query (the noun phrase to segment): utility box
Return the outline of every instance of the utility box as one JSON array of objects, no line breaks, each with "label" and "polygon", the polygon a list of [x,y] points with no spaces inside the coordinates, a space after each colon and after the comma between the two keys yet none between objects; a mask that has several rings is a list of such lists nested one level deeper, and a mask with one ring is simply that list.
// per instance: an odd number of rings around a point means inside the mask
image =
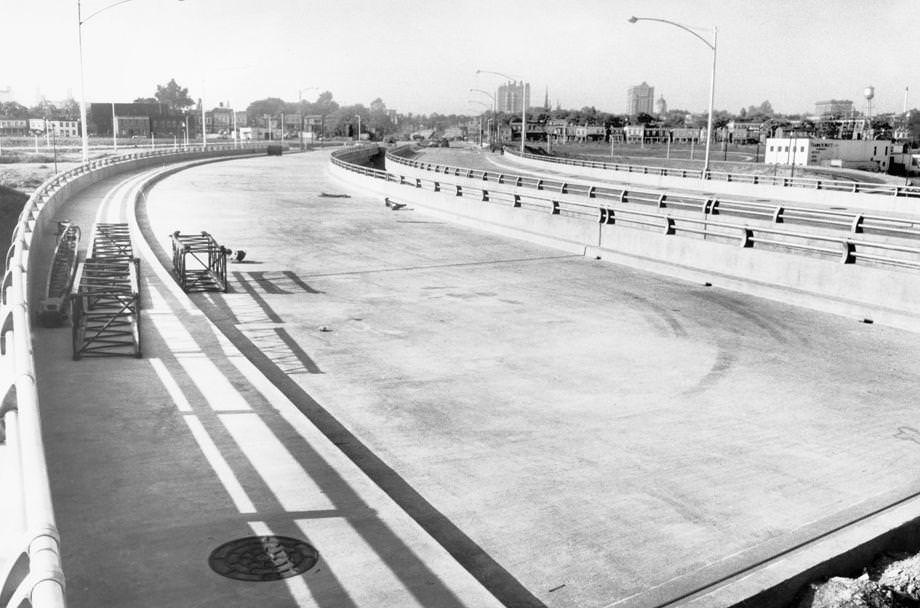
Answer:
[{"label": "utility box", "polygon": [[282,156],[282,146],[277,144],[267,145],[267,155],[273,155]]}]

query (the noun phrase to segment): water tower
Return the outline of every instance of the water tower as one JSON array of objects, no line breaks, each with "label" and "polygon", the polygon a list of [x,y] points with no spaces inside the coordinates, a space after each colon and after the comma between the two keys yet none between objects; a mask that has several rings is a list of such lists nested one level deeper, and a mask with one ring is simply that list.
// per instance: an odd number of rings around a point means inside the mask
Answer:
[{"label": "water tower", "polygon": [[866,115],[867,119],[871,121],[871,103],[875,93],[874,86],[867,86],[864,90],[864,96],[867,102],[867,111]]}]

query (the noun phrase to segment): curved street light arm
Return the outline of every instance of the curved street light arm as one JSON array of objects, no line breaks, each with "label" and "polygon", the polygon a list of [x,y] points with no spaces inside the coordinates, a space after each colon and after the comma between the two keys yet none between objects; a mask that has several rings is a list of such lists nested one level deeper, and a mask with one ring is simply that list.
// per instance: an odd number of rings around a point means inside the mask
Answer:
[{"label": "curved street light arm", "polygon": [[475,74],[479,74],[481,73],[486,74],[490,74],[499,76],[511,81],[516,81],[517,79],[511,77],[505,74],[498,72],[485,70],[481,70],[477,69]]},{"label": "curved street light arm", "polygon": [[495,99],[495,96],[485,90],[476,88],[470,88],[469,91],[474,92],[478,92],[482,93],[486,95],[493,100],[494,103]]},{"label": "curved street light arm", "polygon": [[679,23],[665,19],[640,17],[632,16],[628,20],[631,24],[641,20],[654,21],[669,24],[685,31],[693,35],[713,51],[710,86],[709,103],[706,136],[706,148],[704,166],[701,175],[701,179],[707,179],[710,166],[710,158],[711,144],[713,137],[712,129],[713,121],[715,81],[717,50],[718,28],[714,26],[712,30],[713,40],[711,43],[690,28]]},{"label": "curved street light arm", "polygon": [[[81,25],[93,17],[107,10],[115,7],[119,5],[127,3],[134,0],[120,0],[99,9],[95,11],[79,21],[80,26]],[[79,9],[79,3],[78,1],[78,11]]]},{"label": "curved street light arm", "polygon": [[638,21],[655,21],[670,24],[687,32],[699,39],[711,49],[715,52],[715,44],[711,43],[691,28],[675,22],[665,19],[658,18],[638,17],[632,16],[628,21],[631,23],[635,23]]}]

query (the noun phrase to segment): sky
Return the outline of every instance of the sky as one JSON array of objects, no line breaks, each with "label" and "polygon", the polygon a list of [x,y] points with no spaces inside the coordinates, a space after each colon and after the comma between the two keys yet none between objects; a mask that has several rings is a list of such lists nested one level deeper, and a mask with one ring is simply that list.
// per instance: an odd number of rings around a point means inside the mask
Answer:
[{"label": "sky", "polygon": [[[87,102],[126,101],[151,95],[172,78],[211,108],[221,102],[242,109],[257,98],[311,99],[328,89],[340,104],[369,103],[378,97],[398,112],[478,114],[490,100],[470,88],[493,91],[506,79],[477,71],[492,71],[531,83],[531,105],[542,105],[547,89],[552,106],[577,109],[587,105],[613,114],[626,112],[626,89],[645,81],[674,108],[703,113],[707,108],[713,51],[690,33],[663,22],[627,22],[632,15],[670,20],[694,29],[709,42],[718,28],[715,107],[733,112],[767,100],[780,113],[810,113],[818,100],[848,99],[865,109],[864,88],[874,86],[873,113],[903,110],[905,87],[910,88],[910,107],[920,107],[920,76],[915,29],[920,20],[920,0],[124,0],[82,0],[85,95]],[[0,100],[8,87],[18,102],[32,106],[42,95],[50,100],[81,99],[77,0],[0,0]]]}]

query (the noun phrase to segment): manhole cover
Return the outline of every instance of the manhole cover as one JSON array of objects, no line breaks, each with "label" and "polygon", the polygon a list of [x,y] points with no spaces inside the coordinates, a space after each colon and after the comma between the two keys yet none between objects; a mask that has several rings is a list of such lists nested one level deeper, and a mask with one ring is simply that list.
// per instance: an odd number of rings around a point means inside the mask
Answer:
[{"label": "manhole cover", "polygon": [[208,560],[211,568],[219,574],[232,579],[247,581],[274,581],[302,574],[312,568],[319,560],[319,553],[314,547],[304,542],[293,538],[281,536],[258,536],[233,540],[222,545],[213,551]]}]

